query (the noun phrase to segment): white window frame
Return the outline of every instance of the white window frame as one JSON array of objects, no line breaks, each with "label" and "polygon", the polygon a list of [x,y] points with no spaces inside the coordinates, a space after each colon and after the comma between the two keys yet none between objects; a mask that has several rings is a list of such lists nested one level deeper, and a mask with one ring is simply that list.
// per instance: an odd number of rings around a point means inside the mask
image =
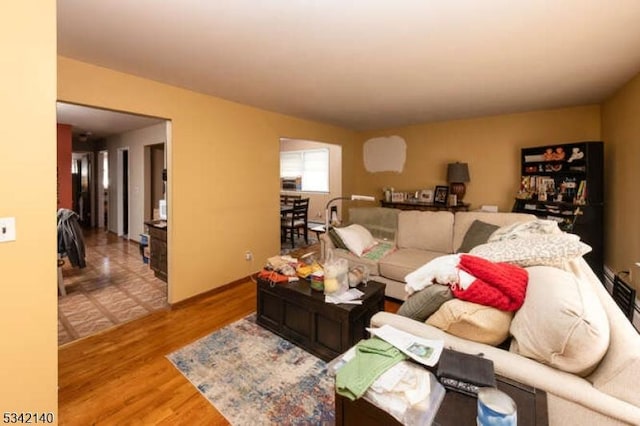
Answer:
[{"label": "white window frame", "polygon": [[330,152],[328,148],[320,148],[316,149],[287,151],[280,151],[280,172],[281,182],[285,179],[293,179],[300,178],[301,182],[300,187],[295,189],[287,188],[288,189],[280,188],[288,191],[303,192],[329,193],[330,185],[329,179],[330,169]]}]

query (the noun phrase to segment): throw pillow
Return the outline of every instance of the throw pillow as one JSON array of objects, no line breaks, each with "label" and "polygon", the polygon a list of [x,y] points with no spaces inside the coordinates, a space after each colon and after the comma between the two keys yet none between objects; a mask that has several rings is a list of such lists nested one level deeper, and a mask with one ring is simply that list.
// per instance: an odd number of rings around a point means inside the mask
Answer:
[{"label": "throw pillow", "polygon": [[336,231],[334,227],[330,227],[328,233],[329,237],[333,244],[336,248],[344,249],[348,249],[344,243]]},{"label": "throw pillow", "polygon": [[474,220],[466,233],[460,246],[457,251],[459,253],[467,253],[476,246],[486,243],[494,232],[499,228],[499,226],[480,221],[481,220]]},{"label": "throw pillow", "polygon": [[507,225],[500,228],[493,233],[488,240],[488,242],[493,242],[517,238],[525,238],[535,235],[554,234],[558,234],[562,232],[558,226],[556,221],[545,219],[535,219],[535,220]]},{"label": "throw pillow", "polygon": [[439,309],[442,304],[449,300],[454,299],[450,287],[446,285],[433,284],[411,295],[400,307],[397,314],[411,318],[417,321],[423,322],[436,311]]},{"label": "throw pillow", "polygon": [[452,335],[473,341],[496,346],[508,338],[510,324],[513,317],[513,312],[502,311],[495,308],[457,299],[453,299],[446,302],[432,315],[427,319],[426,323],[441,329]]},{"label": "throw pillow", "polygon": [[365,250],[369,249],[375,245],[376,241],[368,230],[362,226],[357,224],[353,224],[342,228],[334,228],[348,249],[354,254],[360,258]]},{"label": "throw pillow", "polygon": [[591,251],[591,247],[580,241],[577,235],[565,233],[555,234],[534,235],[526,238],[518,238],[486,243],[473,248],[469,253],[494,262],[509,262],[524,267],[540,265],[562,267],[566,262],[582,256]]},{"label": "throw pillow", "polygon": [[528,267],[529,281],[525,302],[512,321],[510,331],[512,335],[511,351],[561,370],[582,376],[588,375],[597,365],[605,354],[609,346],[609,323],[605,312],[596,295],[586,282],[582,281],[571,273],[557,268],[542,266]]}]

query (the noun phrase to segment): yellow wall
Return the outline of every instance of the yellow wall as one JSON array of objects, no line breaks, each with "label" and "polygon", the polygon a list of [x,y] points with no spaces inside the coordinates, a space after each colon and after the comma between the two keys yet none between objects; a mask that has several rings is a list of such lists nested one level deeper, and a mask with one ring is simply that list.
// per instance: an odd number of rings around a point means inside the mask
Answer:
[{"label": "yellow wall", "polygon": [[432,189],[437,185],[446,185],[446,167],[448,163],[457,161],[469,163],[471,180],[468,184],[464,201],[472,204],[471,208],[479,208],[482,204],[498,205],[501,211],[510,210],[519,185],[520,175],[520,148],[524,147],[584,140],[600,140],[600,106],[595,105],[580,107],[532,112],[426,124],[363,133],[358,150],[361,154],[364,142],[373,137],[396,135],[403,137],[407,144],[407,158],[403,173],[388,172],[370,173],[365,170],[361,155],[355,166],[356,189],[358,193],[382,196],[382,188],[389,186],[398,191],[405,191],[421,189]]},{"label": "yellow wall", "polygon": [[[606,253],[605,264],[615,272],[622,270],[629,270],[631,263],[640,262],[640,115],[640,74],[624,86],[610,99],[604,103],[602,110],[603,138],[605,142],[605,207]],[[634,277],[634,286],[640,291],[640,279]]]},{"label": "yellow wall", "polygon": [[[279,252],[279,154],[280,136],[342,144],[344,164],[349,164],[354,156],[355,132],[265,111],[73,60],[59,56],[58,61],[58,100],[166,118],[172,120],[172,139],[168,146],[169,254],[169,301],[173,303],[231,282],[258,270],[267,258]],[[349,183],[354,181],[348,168],[343,171],[344,191],[350,191]],[[253,251],[255,261],[251,264],[243,260],[246,249]]]},{"label": "yellow wall", "polygon": [[0,217],[16,217],[16,242],[0,243],[0,329],[2,333],[0,356],[0,412],[57,412],[57,363],[56,206],[56,17],[55,2],[22,1],[4,4],[0,16],[0,73],[0,115],[4,121],[0,129],[0,145],[3,149],[0,158]]}]

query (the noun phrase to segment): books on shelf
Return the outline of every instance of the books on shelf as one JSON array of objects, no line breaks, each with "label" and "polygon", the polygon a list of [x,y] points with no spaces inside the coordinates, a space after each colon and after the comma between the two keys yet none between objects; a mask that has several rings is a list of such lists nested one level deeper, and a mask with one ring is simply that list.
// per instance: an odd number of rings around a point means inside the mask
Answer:
[{"label": "books on shelf", "polygon": [[587,183],[585,180],[581,180],[577,191],[575,204],[585,204],[587,197]]}]

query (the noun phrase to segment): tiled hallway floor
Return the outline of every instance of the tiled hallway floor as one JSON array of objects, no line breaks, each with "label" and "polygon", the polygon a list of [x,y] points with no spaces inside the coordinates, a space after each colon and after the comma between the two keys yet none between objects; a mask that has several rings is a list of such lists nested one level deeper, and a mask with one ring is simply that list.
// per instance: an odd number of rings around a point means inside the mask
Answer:
[{"label": "tiled hallway floor", "polygon": [[58,341],[60,345],[97,333],[113,326],[139,318],[155,311],[168,308],[167,299],[167,283],[156,278],[148,265],[143,263],[138,244],[125,240],[103,230],[84,229],[87,267],[82,269],[72,268],[67,258],[63,267],[63,276],[67,295],[58,297]]}]

